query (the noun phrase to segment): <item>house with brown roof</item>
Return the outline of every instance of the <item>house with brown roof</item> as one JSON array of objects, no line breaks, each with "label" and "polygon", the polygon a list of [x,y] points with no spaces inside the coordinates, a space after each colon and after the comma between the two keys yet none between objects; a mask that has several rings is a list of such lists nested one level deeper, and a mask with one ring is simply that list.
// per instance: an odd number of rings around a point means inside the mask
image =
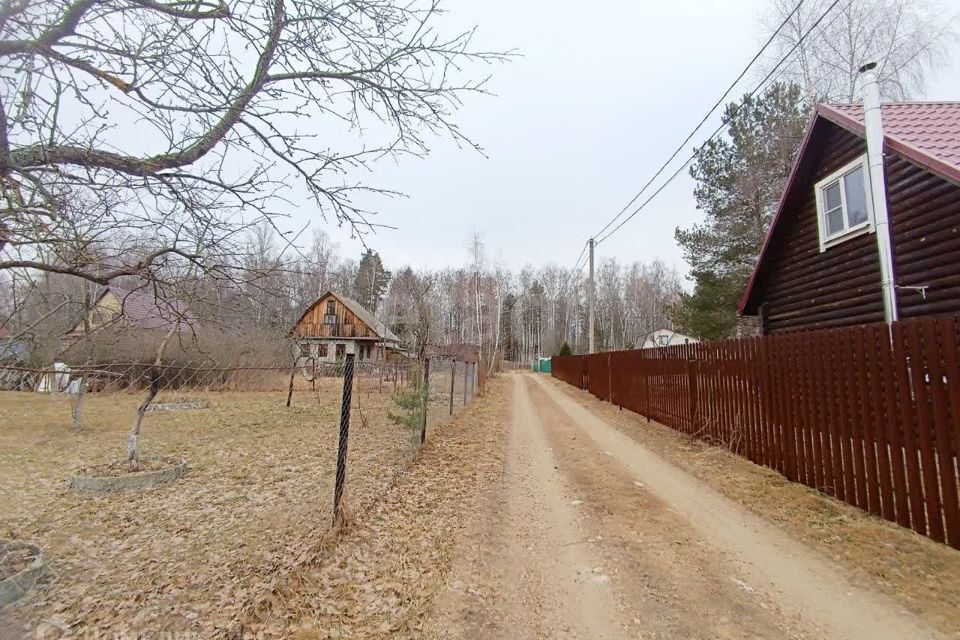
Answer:
[{"label": "house with brown roof", "polygon": [[[197,320],[182,301],[160,297],[151,289],[129,289],[112,285],[103,289],[95,299],[87,317],[87,325],[91,331],[111,327],[144,331],[169,331],[173,329],[181,333],[189,333],[197,327]],[[76,341],[84,336],[84,321],[80,320],[64,337],[67,341]]]},{"label": "house with brown roof", "polygon": [[[740,315],[760,315],[763,333],[772,334],[804,329],[828,328],[883,321],[885,315],[877,232],[868,161],[863,105],[857,104],[819,104],[797,154],[777,210],[739,308]],[[960,102],[906,102],[881,104],[883,169],[892,254],[892,286],[895,317],[903,319],[934,314],[960,314]]]},{"label": "house with brown roof", "polygon": [[291,331],[292,336],[300,346],[301,356],[313,358],[317,361],[331,363],[343,360],[349,347],[353,347],[357,360],[380,362],[390,360],[390,356],[399,349],[399,338],[382,322],[356,300],[328,290],[305,310]]}]

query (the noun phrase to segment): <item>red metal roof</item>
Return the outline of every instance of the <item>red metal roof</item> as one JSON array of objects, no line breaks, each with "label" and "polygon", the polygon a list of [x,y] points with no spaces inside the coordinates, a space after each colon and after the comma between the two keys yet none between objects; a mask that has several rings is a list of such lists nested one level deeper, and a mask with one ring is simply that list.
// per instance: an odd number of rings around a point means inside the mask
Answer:
[{"label": "red metal roof", "polygon": [[[960,102],[903,102],[881,104],[884,133],[884,146],[949,181],[960,184]],[[738,308],[738,314],[742,314],[748,304],[774,232],[781,217],[788,196],[814,129],[821,117],[861,137],[865,137],[862,104],[818,104],[809,124],[804,138],[794,158],[794,162],[776,211],[763,243],[758,259]]]},{"label": "red metal roof", "polygon": [[[886,146],[938,174],[953,181],[960,182],[960,102],[906,102],[883,104],[881,108]],[[863,109],[862,104],[826,105],[820,104],[817,113],[860,136],[864,136]]]}]

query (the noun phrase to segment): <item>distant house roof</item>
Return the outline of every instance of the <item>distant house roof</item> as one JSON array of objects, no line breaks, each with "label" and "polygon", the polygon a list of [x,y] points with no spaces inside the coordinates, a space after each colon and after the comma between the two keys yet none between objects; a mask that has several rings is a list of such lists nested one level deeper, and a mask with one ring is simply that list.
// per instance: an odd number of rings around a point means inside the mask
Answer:
[{"label": "distant house roof", "polygon": [[0,362],[19,362],[25,359],[28,349],[28,342],[24,340],[11,338],[12,333],[7,327],[0,325]]},{"label": "distant house roof", "polygon": [[338,300],[355,316],[374,332],[380,339],[390,342],[400,342],[399,337],[387,327],[388,326],[379,320],[368,310],[356,300],[330,290],[324,293],[302,313],[295,326],[301,322],[313,308],[328,296],[332,296]]},{"label": "distant house roof", "polygon": [[442,357],[451,358],[468,362],[477,362],[479,358],[479,346],[467,343],[458,343],[460,344],[440,345],[428,345],[426,349],[427,354],[432,357]]},{"label": "distant house roof", "polygon": [[647,348],[659,346],[671,346],[679,344],[693,344],[701,342],[697,338],[683,334],[668,328],[661,328],[648,333],[643,336],[640,348]]},{"label": "distant house roof", "polygon": [[[120,317],[146,330],[168,330],[175,326],[179,332],[186,332],[197,325],[196,319],[185,303],[175,298],[158,298],[152,290],[141,289],[133,290],[111,285],[103,290],[94,302],[93,312],[97,311],[104,299],[111,295],[120,303]],[[67,334],[73,334],[84,329],[82,320]]]},{"label": "distant house roof", "polygon": [[[884,133],[884,147],[899,154],[927,170],[955,184],[960,185],[960,102],[900,102],[882,104],[881,109]],[[751,300],[753,291],[776,229],[805,158],[805,153],[820,122],[829,122],[846,130],[861,138],[866,138],[862,104],[821,104],[817,105],[796,156],[775,214],[762,246],[758,259],[739,306],[738,313],[742,314],[756,306]]]},{"label": "distant house roof", "polygon": [[330,293],[339,299],[349,310],[382,338],[386,340],[399,342],[399,337],[394,334],[389,328],[362,305],[354,299],[335,293],[331,291]]}]

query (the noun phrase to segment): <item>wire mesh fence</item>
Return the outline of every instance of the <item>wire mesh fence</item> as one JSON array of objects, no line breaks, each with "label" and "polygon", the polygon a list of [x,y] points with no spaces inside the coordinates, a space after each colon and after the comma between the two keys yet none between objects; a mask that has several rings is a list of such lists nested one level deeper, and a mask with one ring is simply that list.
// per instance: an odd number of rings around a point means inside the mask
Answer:
[{"label": "wire mesh fence", "polygon": [[[181,600],[204,616],[183,621],[185,628],[199,629],[198,638],[232,625],[257,604],[252,593],[270,593],[269,586],[296,565],[313,557],[332,516],[343,386],[343,364],[300,361],[257,366],[213,367],[196,364],[105,363],[41,368],[0,365],[0,507],[4,526],[17,539],[34,541],[57,566],[41,598],[29,598],[4,610],[11,621],[28,631],[52,614],[51,603],[66,603],[56,613],[82,631],[86,620],[109,626],[170,614],[165,598],[153,597],[177,583]],[[478,390],[477,365],[448,358],[431,358],[428,385],[423,385],[424,366],[416,362],[356,362],[350,401],[349,449],[345,461],[343,505],[347,516],[362,516],[404,468],[420,444],[420,428],[425,415],[428,432],[469,405]],[[140,459],[185,460],[189,470],[182,478],[151,491],[91,496],[68,489],[71,475],[127,474],[127,443],[139,409],[149,396],[139,437]]]}]

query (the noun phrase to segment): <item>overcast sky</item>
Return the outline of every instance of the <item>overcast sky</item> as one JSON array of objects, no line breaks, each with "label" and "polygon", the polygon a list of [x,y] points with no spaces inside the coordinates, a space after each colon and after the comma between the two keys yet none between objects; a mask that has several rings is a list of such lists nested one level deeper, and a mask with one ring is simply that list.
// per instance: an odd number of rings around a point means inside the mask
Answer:
[{"label": "overcast sky", "polygon": [[[434,140],[430,157],[381,163],[366,180],[405,192],[409,198],[379,200],[377,222],[399,226],[368,238],[371,247],[379,251],[390,269],[404,264],[433,268],[466,263],[466,245],[474,228],[483,234],[489,253],[513,268],[548,262],[572,267],[586,239],[624,206],[722,93],[764,40],[760,17],[767,0],[687,0],[672,2],[641,2],[621,0],[518,2],[514,0],[449,0],[447,23],[478,28],[476,44],[482,49],[516,49],[522,56],[508,64],[492,68],[491,95],[469,98],[457,118],[466,133],[485,148],[486,158],[471,150],[461,150],[447,140]],[[698,221],[692,182],[686,173],[597,251],[599,257],[613,257],[625,261],[661,259],[686,273],[687,267],[673,237],[674,228]],[[960,100],[960,46],[951,55],[952,64],[931,78],[925,99]],[[359,255],[363,247],[345,231],[326,225],[344,255]],[[720,122],[715,118],[694,140],[701,143]],[[733,95],[742,95],[759,80],[749,76]],[[310,214],[307,206],[296,222],[306,222]]]}]

